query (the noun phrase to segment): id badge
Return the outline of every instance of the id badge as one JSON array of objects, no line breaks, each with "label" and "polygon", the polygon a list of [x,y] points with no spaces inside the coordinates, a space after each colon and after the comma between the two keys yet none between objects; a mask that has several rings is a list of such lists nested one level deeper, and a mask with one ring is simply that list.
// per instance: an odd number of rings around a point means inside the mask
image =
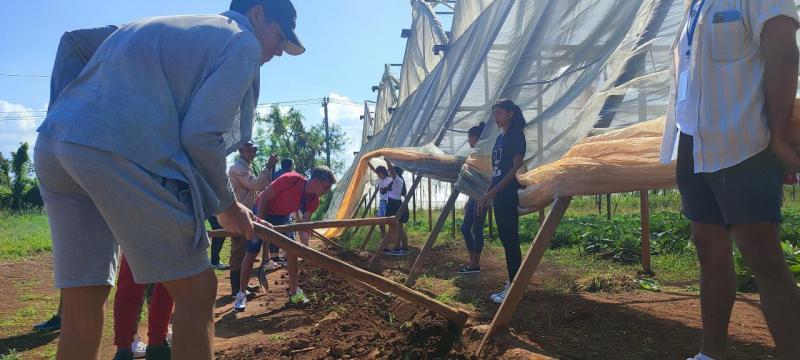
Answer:
[{"label": "id badge", "polygon": [[688,86],[688,77],[689,73],[688,70],[684,70],[679,74],[678,83],[678,94],[677,98],[678,102],[685,102],[687,98]]}]

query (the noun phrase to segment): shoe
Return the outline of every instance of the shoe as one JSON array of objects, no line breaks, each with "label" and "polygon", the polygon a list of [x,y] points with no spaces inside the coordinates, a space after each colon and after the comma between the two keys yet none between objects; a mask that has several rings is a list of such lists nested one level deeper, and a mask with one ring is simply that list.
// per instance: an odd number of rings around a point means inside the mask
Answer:
[{"label": "shoe", "polygon": [[701,353],[700,353],[695,356],[691,358],[687,358],[687,360],[714,360],[714,359]]},{"label": "shoe", "polygon": [[217,263],[219,264],[211,264],[213,265],[211,266],[217,270],[226,270],[230,269],[230,266],[222,262]]},{"label": "shoe", "polygon": [[237,312],[242,312],[246,310],[246,304],[247,298],[245,293],[240,291],[240,292],[236,295],[234,303],[234,310]]},{"label": "shoe", "polygon": [[121,349],[116,352],[114,358],[113,356],[113,360],[132,360],[134,359],[132,351],[128,349]]},{"label": "shoe", "polygon": [[458,273],[463,274],[469,274],[476,273],[480,273],[480,267],[471,267],[467,265],[463,266],[458,270]]},{"label": "shoe", "polygon": [[268,271],[270,271],[274,270],[284,267],[283,265],[271,259],[266,263],[265,268]]},{"label": "shoe", "polygon": [[505,283],[504,289],[499,292],[492,294],[491,294],[490,298],[494,303],[501,304],[504,300],[507,294],[509,287],[509,283]]},{"label": "shoe", "polygon": [[286,267],[288,263],[288,259],[285,257],[279,256],[275,256],[277,257],[272,257],[270,260],[283,267]]},{"label": "shoe", "polygon": [[255,292],[256,293],[260,291],[260,287],[257,285],[250,285],[248,284],[246,288],[246,292],[249,293],[253,293],[252,295],[248,294],[248,296],[255,296]]},{"label": "shoe", "polygon": [[169,343],[165,343],[161,345],[151,345],[147,346],[145,358],[147,360],[171,360],[171,349]]},{"label": "shoe", "polygon": [[[256,297],[257,295],[256,293],[249,290],[245,290],[245,293],[246,299],[250,300]],[[231,295],[232,301],[235,302],[236,300],[237,295],[235,294],[233,295]],[[249,289],[249,286],[248,287]]]},{"label": "shoe", "polygon": [[395,251],[395,249],[385,248],[382,251],[383,254],[390,255],[394,255]]},{"label": "shoe", "polygon": [[410,254],[410,250],[407,248],[399,248],[395,250],[395,252],[397,255],[398,256],[404,256]]},{"label": "shoe", "polygon": [[295,294],[290,296],[290,302],[293,304],[300,304],[304,305],[309,303],[310,301],[306,296],[301,288],[297,288]]},{"label": "shoe", "polygon": [[166,336],[166,340],[167,344],[171,345],[172,341],[173,331],[172,332],[172,327],[170,324],[168,327],[168,331]]},{"label": "shoe", "polygon": [[54,315],[49,319],[33,326],[34,331],[55,331],[60,329],[61,319],[59,315]]},{"label": "shoe", "polygon": [[144,358],[146,353],[147,346],[141,339],[137,334],[131,344],[131,349],[134,359]]}]

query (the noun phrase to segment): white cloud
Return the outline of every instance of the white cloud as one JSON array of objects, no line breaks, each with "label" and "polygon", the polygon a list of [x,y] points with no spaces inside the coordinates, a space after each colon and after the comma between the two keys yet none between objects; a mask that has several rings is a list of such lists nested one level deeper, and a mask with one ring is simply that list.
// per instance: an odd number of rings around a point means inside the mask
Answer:
[{"label": "white cloud", "polygon": [[36,137],[36,130],[43,120],[46,112],[46,105],[39,109],[30,108],[23,105],[11,103],[0,99],[0,151],[6,158],[10,158],[10,153],[17,150],[21,142],[27,142],[32,150]]}]

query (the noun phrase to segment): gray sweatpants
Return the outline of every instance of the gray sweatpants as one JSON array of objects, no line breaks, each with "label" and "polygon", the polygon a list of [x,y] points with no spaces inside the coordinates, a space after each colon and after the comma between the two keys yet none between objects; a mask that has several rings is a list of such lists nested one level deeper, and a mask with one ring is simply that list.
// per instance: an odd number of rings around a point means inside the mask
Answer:
[{"label": "gray sweatpants", "polygon": [[190,194],[184,182],[160,177],[116,154],[76,144],[64,142],[40,135],[34,149],[34,163],[52,234],[55,283],[56,288],[65,288],[114,284],[119,248],[124,252],[137,283],[155,283],[184,278],[197,274],[209,268],[210,264],[205,249],[194,249],[195,221],[193,214]]}]

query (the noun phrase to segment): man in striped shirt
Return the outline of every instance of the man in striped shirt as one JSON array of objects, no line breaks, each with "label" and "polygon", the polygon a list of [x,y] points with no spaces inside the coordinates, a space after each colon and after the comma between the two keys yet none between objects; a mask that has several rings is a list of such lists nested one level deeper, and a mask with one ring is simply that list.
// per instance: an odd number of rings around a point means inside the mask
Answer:
[{"label": "man in striped shirt", "polygon": [[671,73],[672,87],[661,153],[662,162],[668,162],[677,157],[676,176],[684,213],[692,222],[692,236],[696,246],[701,269],[701,307],[703,327],[700,353],[694,359],[725,359],[728,324],[736,293],[736,280],[732,256],[732,238],[755,275],[761,297],[762,310],[774,338],[778,357],[783,359],[796,358],[800,351],[800,292],[783,258],[778,232],[781,213],[783,171],[796,172],[800,169],[800,158],[788,141],[788,127],[797,88],[798,56],[795,34],[798,27],[798,15],[792,0],[692,0],[674,43]]}]

